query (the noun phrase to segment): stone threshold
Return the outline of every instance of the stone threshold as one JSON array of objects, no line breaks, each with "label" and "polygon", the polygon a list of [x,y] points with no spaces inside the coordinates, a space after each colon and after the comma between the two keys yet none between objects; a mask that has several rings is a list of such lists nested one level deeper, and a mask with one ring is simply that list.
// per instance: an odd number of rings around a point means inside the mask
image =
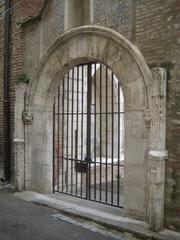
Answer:
[{"label": "stone threshold", "polygon": [[75,204],[74,202],[68,200],[69,197],[65,198],[63,196],[62,200],[58,198],[54,194],[55,198],[51,195],[45,195],[35,192],[26,191],[22,192],[18,192],[14,193],[14,196],[19,199],[41,205],[49,207],[57,210],[61,212],[66,215],[72,216],[73,217],[77,217],[85,220],[92,221],[98,224],[113,230],[120,232],[125,232],[130,233],[137,237],[142,239],[155,240],[180,240],[180,234],[169,230],[164,229],[164,230],[158,233],[153,232],[148,229],[148,224],[142,221],[136,220],[129,218],[117,215],[117,213],[113,215],[113,211],[105,212],[90,208],[89,206],[84,207],[82,203],[82,206],[79,199],[79,204]]}]

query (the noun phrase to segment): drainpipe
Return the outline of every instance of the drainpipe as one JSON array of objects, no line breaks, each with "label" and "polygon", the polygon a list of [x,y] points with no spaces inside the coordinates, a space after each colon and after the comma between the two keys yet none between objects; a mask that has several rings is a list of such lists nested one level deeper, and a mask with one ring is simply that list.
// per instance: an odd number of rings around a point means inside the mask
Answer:
[{"label": "drainpipe", "polygon": [[4,39],[4,177],[0,181],[7,182],[10,180],[11,176],[11,150],[10,131],[10,110],[9,91],[9,80],[10,60],[10,34],[11,18],[11,14],[9,8],[10,10],[11,3],[10,5],[10,0],[5,0],[5,20]]}]

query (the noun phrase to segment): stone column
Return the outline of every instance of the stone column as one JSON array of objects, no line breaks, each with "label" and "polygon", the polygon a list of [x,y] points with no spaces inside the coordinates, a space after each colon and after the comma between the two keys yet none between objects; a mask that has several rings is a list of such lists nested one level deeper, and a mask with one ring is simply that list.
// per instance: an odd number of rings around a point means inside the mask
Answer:
[{"label": "stone column", "polygon": [[152,76],[151,101],[151,127],[150,146],[150,150],[148,155],[149,161],[148,160],[149,166],[149,200],[149,207],[148,211],[149,225],[150,229],[154,231],[159,231],[163,228],[164,216],[164,195],[165,173],[165,159],[167,159],[167,151],[165,150],[166,128],[166,70],[162,68],[151,68]]},{"label": "stone column", "polygon": [[15,112],[15,125],[14,138],[13,145],[14,143],[15,157],[15,180],[14,178],[16,190],[20,191],[24,190],[24,144],[25,143],[24,138],[24,126],[22,118],[22,112],[24,109],[24,94],[26,90],[27,86],[27,84],[23,82],[18,82],[16,85],[16,93]]},{"label": "stone column", "polygon": [[25,170],[24,172],[25,167],[24,150],[24,146],[25,142],[24,139],[16,138],[14,138],[15,156],[15,187],[17,191],[23,191],[25,188]]},{"label": "stone column", "polygon": [[27,165],[26,153],[27,143],[26,134],[25,129],[27,128],[26,125],[28,125],[32,124],[32,114],[27,111],[26,108],[26,94],[27,84],[23,82],[18,82],[16,86],[16,94],[15,115],[15,126],[14,139],[15,159],[15,186],[18,191],[27,190],[27,172],[28,174],[27,168],[29,168],[29,165]]},{"label": "stone column", "polygon": [[[31,148],[32,144],[31,137],[33,133],[32,132],[33,115],[29,110],[28,112],[27,108],[25,103],[25,107],[22,113],[22,118],[24,126],[24,141],[25,139],[24,153],[25,165],[24,170],[25,178],[24,176],[25,185],[24,183],[25,189],[26,191],[31,190],[31,186],[32,168],[32,156]],[[26,103],[26,100],[25,101]]]}]

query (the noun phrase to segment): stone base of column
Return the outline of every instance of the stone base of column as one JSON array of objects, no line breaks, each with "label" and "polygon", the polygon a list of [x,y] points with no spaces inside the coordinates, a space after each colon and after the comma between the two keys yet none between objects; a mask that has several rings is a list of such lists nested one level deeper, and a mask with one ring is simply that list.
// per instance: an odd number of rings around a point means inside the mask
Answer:
[{"label": "stone base of column", "polygon": [[25,189],[25,164],[24,159],[25,161],[24,154],[24,146],[25,142],[24,139],[19,138],[15,138],[14,140],[15,150],[15,187],[16,191],[24,191]]},{"label": "stone base of column", "polygon": [[167,158],[167,151],[150,151],[149,154],[149,170],[150,168],[149,175],[149,204],[148,215],[149,225],[150,229],[157,232],[163,229],[164,221],[164,191],[165,171],[165,161]]}]

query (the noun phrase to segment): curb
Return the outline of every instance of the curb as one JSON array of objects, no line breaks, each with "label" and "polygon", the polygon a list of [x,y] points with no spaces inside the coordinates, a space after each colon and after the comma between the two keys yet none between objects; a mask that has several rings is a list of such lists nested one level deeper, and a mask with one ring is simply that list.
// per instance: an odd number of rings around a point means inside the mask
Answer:
[{"label": "curb", "polygon": [[66,215],[89,221],[95,222],[95,223],[115,231],[123,233],[129,233],[141,239],[152,240],[180,240],[180,234],[172,231],[166,230],[166,229],[158,233],[153,232],[148,229],[148,225],[144,222],[124,217],[118,216],[119,217],[109,214],[105,213],[78,205],[76,204],[70,203],[57,199],[41,194],[33,192],[17,192],[13,194],[18,199],[30,202],[57,210]]}]

